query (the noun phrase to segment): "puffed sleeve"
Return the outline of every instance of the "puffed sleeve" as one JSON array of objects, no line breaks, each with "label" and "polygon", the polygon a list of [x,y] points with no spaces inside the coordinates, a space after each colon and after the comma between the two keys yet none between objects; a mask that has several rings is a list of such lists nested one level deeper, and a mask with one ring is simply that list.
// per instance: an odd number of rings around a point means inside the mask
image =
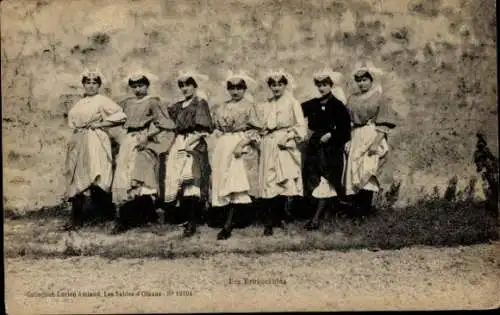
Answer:
[{"label": "puffed sleeve", "polygon": [[261,129],[261,125],[258,116],[257,111],[256,104],[250,104],[247,109],[246,114],[246,129],[244,133],[244,138],[243,142],[246,144],[251,143],[259,143],[261,139],[259,133],[259,129]]},{"label": "puffed sleeve", "polygon": [[247,123],[248,127],[255,129],[259,129],[259,130],[264,128],[264,125],[262,120],[259,115],[259,111],[258,104],[254,104],[248,108],[248,114]]},{"label": "puffed sleeve", "polygon": [[181,104],[179,103],[175,103],[175,104],[168,106],[167,107],[167,111],[170,118],[175,122],[177,119],[178,114],[181,107]]},{"label": "puffed sleeve", "polygon": [[68,127],[72,129],[75,129],[76,128],[76,124],[75,124],[73,112],[70,110],[68,113]]},{"label": "puffed sleeve", "polygon": [[197,105],[194,122],[195,120],[195,128],[199,131],[201,131],[212,132],[214,128],[213,122],[211,117],[210,110],[208,104],[204,99],[200,99]]},{"label": "puffed sleeve", "polygon": [[160,97],[155,97],[151,102],[151,107],[153,118],[153,122],[154,126],[162,130],[175,130],[175,124],[171,117],[169,113],[167,104],[161,101]]},{"label": "puffed sleeve", "polygon": [[104,120],[117,123],[124,122],[126,121],[127,117],[122,108],[122,107],[110,99],[104,96],[102,96],[100,102],[101,107],[100,108],[103,121]]},{"label": "puffed sleeve", "polygon": [[122,100],[117,102],[117,104],[121,107],[124,112],[128,111],[126,110],[128,102],[130,98],[131,97],[126,97],[128,98],[122,99]]},{"label": "puffed sleeve", "polygon": [[379,110],[377,116],[375,120],[375,124],[378,130],[382,132],[387,133],[392,129],[396,127],[398,123],[398,116],[395,110],[390,105],[389,100],[385,99],[381,99],[379,106]]},{"label": "puffed sleeve", "polygon": [[301,105],[298,101],[293,98],[292,99],[292,107],[295,123],[295,124],[291,129],[295,134],[295,138],[297,142],[301,142],[305,140],[307,136],[307,132],[308,130],[304,115],[302,111],[302,109]]},{"label": "puffed sleeve", "polygon": [[215,104],[211,109],[211,117],[213,124],[214,128],[217,130],[222,130],[223,128],[223,126],[221,126],[221,119],[218,118],[221,117],[221,112],[223,109],[224,104]]}]

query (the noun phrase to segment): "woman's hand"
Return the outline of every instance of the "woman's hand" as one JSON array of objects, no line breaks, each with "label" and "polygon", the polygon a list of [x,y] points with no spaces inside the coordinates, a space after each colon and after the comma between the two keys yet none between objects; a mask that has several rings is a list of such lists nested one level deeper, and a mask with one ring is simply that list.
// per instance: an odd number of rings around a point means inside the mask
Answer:
[{"label": "woman's hand", "polygon": [[258,132],[258,135],[262,137],[266,136],[269,132],[268,131],[264,129],[260,129]]},{"label": "woman's hand", "polygon": [[184,150],[187,152],[191,151],[194,149],[192,148],[202,137],[202,135],[192,135],[187,139],[186,144]]},{"label": "woman's hand", "polygon": [[278,143],[278,147],[283,150],[287,148],[287,143],[289,140],[288,136],[284,136]]},{"label": "woman's hand", "polygon": [[287,149],[289,146],[289,142],[291,142],[295,141],[295,137],[296,135],[294,131],[292,130],[288,130],[285,136],[282,138],[278,144],[278,147],[281,149]]},{"label": "woman's hand", "polygon": [[120,125],[110,121],[99,121],[97,122],[91,123],[89,126],[89,128],[93,130],[95,129],[99,129],[111,127]]},{"label": "woman's hand", "polygon": [[214,137],[219,138],[223,133],[221,130],[217,129],[215,129],[212,134],[213,134]]},{"label": "woman's hand", "polygon": [[349,141],[345,143],[344,149],[346,153],[349,153],[351,144],[351,141]]},{"label": "woman's hand", "polygon": [[250,152],[250,142],[246,141],[247,140],[242,140],[235,148],[233,154],[236,157],[234,158],[239,158],[243,155]]},{"label": "woman's hand", "polygon": [[378,143],[375,143],[373,144],[369,147],[367,152],[368,156],[372,156],[378,154]]},{"label": "woman's hand", "polygon": [[99,129],[103,127],[102,123],[100,122],[93,122],[95,123],[91,123],[89,126],[89,129],[92,130]]},{"label": "woman's hand", "polygon": [[377,136],[372,144],[368,149],[368,156],[370,156],[375,155],[379,153],[379,148],[381,141],[385,136],[386,135],[382,132],[378,132]]},{"label": "woman's hand", "polygon": [[146,135],[141,135],[140,134],[138,143],[136,147],[138,150],[142,150],[146,149],[148,142],[148,136]]},{"label": "woman's hand", "polygon": [[243,153],[243,147],[239,146],[237,146],[234,151],[233,154],[235,158],[239,158],[243,155],[244,151]]},{"label": "woman's hand", "polygon": [[320,140],[323,144],[324,143],[328,142],[330,140],[332,136],[330,132],[329,132],[325,134],[320,138]]}]

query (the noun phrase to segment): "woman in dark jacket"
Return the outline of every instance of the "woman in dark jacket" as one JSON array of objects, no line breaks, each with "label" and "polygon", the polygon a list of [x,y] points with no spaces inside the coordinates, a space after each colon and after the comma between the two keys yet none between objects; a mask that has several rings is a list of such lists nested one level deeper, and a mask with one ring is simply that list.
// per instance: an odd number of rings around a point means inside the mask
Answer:
[{"label": "woman in dark jacket", "polygon": [[319,219],[322,212],[327,206],[331,205],[333,198],[337,197],[339,201],[345,200],[345,190],[342,184],[342,177],[344,166],[344,146],[350,140],[351,122],[349,112],[345,105],[345,95],[339,83],[343,75],[327,69],[314,75],[314,82],[321,96],[307,101],[302,104],[304,115],[308,120],[308,127],[312,132],[306,151],[303,172],[305,196],[318,199],[318,205],[314,216],[306,225],[306,229],[314,230],[319,228]]},{"label": "woman in dark jacket", "polygon": [[169,153],[166,163],[165,196],[165,202],[180,201],[181,207],[188,213],[188,222],[184,231],[184,236],[189,237],[195,234],[197,223],[201,216],[202,210],[208,199],[211,169],[209,163],[206,138],[214,129],[207,101],[197,92],[198,82],[202,76],[191,72],[181,74],[178,80],[178,85],[185,98],[168,108],[168,113],[175,123],[175,129],[176,137]]}]

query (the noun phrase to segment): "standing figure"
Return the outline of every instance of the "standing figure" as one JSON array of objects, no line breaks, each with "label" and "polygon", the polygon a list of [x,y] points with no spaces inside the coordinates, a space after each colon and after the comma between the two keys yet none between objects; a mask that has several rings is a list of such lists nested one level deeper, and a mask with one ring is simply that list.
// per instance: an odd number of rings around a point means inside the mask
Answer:
[{"label": "standing figure", "polygon": [[345,201],[345,191],[342,181],[344,166],[344,152],[345,144],[350,140],[351,122],[349,112],[345,105],[346,101],[345,95],[340,84],[342,74],[326,69],[314,74],[314,82],[321,96],[307,101],[302,104],[304,115],[308,120],[308,126],[312,133],[307,146],[304,163],[303,176],[306,196],[318,199],[318,204],[314,217],[304,226],[309,230],[319,229],[319,221],[322,211],[328,206],[332,206],[334,197],[339,201]]},{"label": "standing figure", "polygon": [[213,125],[207,101],[197,93],[198,83],[201,79],[206,81],[206,77],[192,72],[187,72],[180,75],[178,79],[178,85],[184,96],[184,100],[177,102],[168,108],[169,115],[174,121],[176,126],[175,130],[176,136],[168,156],[166,163],[165,196],[165,202],[171,202],[179,200],[181,207],[188,213],[188,222],[184,231],[184,237],[191,237],[196,231],[196,226],[201,216],[202,210],[208,199],[211,169],[209,163],[207,147],[205,137],[213,131]]},{"label": "standing figure", "polygon": [[117,160],[112,189],[113,201],[118,208],[118,219],[115,232],[123,231],[127,228],[156,220],[156,203],[159,193],[159,164],[158,155],[152,147],[158,134],[169,129],[174,129],[175,125],[163,108],[159,97],[147,94],[151,81],[156,77],[146,72],[141,71],[128,76],[128,85],[134,91],[134,96],[128,98],[120,103],[127,117],[124,127],[126,133],[121,142]]},{"label": "standing figure", "polygon": [[279,225],[286,215],[285,208],[289,197],[303,196],[303,186],[301,170],[301,153],[298,147],[298,143],[304,141],[307,135],[307,127],[300,104],[295,98],[291,91],[293,87],[292,77],[282,70],[268,74],[267,83],[273,95],[268,101],[257,105],[256,112],[258,117],[260,133],[259,190],[259,197],[263,199],[266,209],[264,236],[273,235],[273,228]]},{"label": "standing figure", "polygon": [[353,199],[355,213],[359,215],[369,214],[371,211],[373,194],[380,190],[379,177],[382,165],[387,157],[389,146],[387,141],[388,135],[395,126],[397,117],[396,113],[382,97],[382,87],[380,82],[381,70],[375,68],[370,61],[363,65],[357,65],[353,76],[359,88],[359,92],[352,94],[348,101],[353,127],[350,141],[347,146],[348,155],[345,173],[345,186],[347,195],[355,195]]},{"label": "standing figure", "polygon": [[255,81],[244,74],[235,74],[231,73],[225,81],[231,99],[218,107],[213,113],[215,128],[214,134],[215,138],[212,159],[212,178],[211,203],[213,207],[220,207],[229,206],[229,213],[223,229],[217,234],[217,239],[226,239],[231,236],[233,215],[235,211],[244,211],[244,205],[252,203],[258,192],[258,151],[254,145],[258,137],[257,131],[254,127],[256,117],[253,99],[247,90],[250,85],[255,85]]},{"label": "standing figure", "polygon": [[102,211],[113,205],[108,198],[112,180],[112,158],[110,138],[106,132],[106,128],[125,123],[126,116],[121,107],[109,98],[98,93],[103,82],[103,76],[98,70],[92,71],[86,70],[82,75],[82,82],[85,92],[84,97],[71,108],[68,114],[69,127],[73,129],[73,133],[68,145],[66,161],[66,172],[67,188],[66,195],[72,204],[70,223],[66,224],[66,229],[80,228],[83,224],[83,216],[87,206],[94,206]]}]

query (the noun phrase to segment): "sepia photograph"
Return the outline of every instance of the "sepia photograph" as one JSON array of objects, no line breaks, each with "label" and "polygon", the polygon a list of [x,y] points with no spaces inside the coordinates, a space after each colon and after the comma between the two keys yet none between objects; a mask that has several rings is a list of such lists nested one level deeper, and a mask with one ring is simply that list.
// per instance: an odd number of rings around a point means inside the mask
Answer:
[{"label": "sepia photograph", "polygon": [[496,0],[97,0],[5,0],[0,3],[5,306],[7,314],[85,314],[428,310],[496,309],[500,307],[500,247]]}]

